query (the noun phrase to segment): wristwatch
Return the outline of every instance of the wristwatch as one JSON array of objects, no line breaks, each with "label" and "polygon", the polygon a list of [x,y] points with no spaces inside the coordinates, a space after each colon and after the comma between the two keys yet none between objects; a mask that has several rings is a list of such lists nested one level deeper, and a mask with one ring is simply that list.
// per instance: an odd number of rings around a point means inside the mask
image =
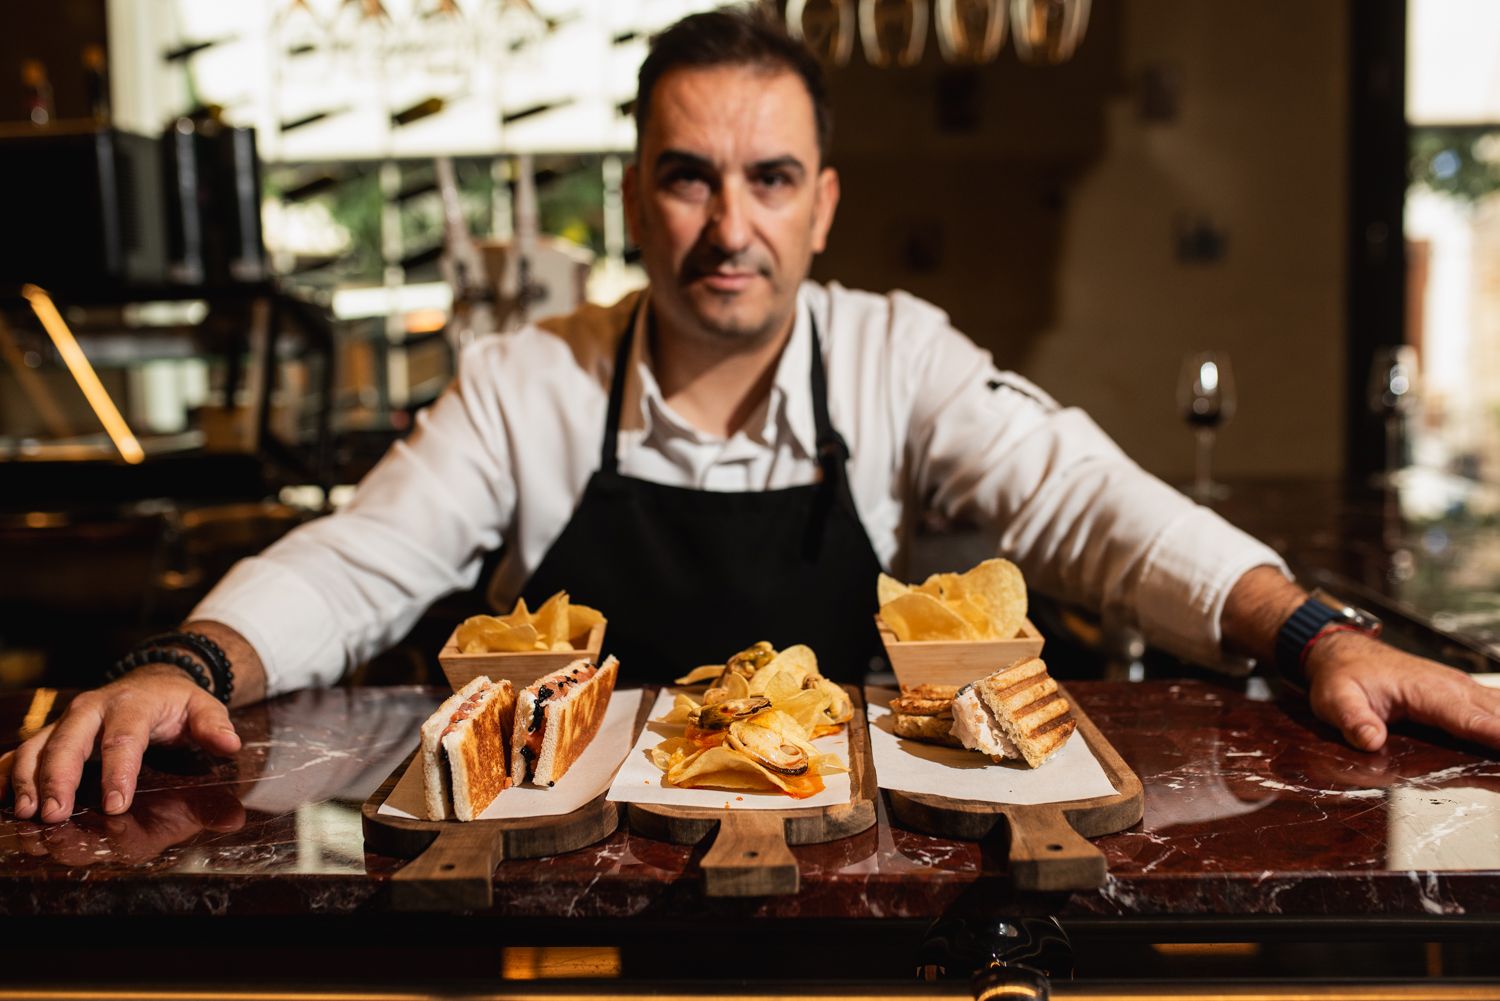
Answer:
[{"label": "wristwatch", "polygon": [[1275,642],[1275,659],[1278,670],[1285,679],[1303,688],[1307,686],[1305,667],[1306,658],[1318,639],[1332,631],[1356,631],[1376,639],[1381,634],[1382,622],[1378,617],[1369,612],[1351,605],[1322,589],[1314,589],[1307,600],[1292,613],[1279,630]]}]

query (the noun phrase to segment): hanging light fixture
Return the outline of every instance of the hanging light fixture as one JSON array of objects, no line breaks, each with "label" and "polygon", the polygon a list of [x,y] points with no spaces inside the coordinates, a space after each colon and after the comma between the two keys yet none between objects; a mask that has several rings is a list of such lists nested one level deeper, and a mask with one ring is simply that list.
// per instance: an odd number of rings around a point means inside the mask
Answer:
[{"label": "hanging light fixture", "polygon": [[855,34],[855,17],[854,0],[788,0],[784,17],[789,34],[802,42],[820,60],[831,65],[846,66],[852,54]]},{"label": "hanging light fixture", "polygon": [[920,60],[925,42],[928,15],[927,0],[861,0],[859,11],[860,33],[866,61],[879,68],[912,66]]},{"label": "hanging light fixture", "polygon": [[937,0],[935,11],[936,26],[940,52],[946,62],[957,64],[977,64],[994,61],[1004,43],[1007,25],[1006,0]]},{"label": "hanging light fixture", "polygon": [[1011,20],[1017,54],[1022,62],[1032,65],[1055,65],[1066,61],[1072,57],[1086,30],[1090,12],[1091,0],[1012,0]]}]

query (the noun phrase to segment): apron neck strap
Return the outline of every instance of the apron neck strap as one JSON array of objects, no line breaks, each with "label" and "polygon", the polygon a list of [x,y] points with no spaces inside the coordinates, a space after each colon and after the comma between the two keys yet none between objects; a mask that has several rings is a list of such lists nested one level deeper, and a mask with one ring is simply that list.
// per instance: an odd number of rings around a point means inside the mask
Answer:
[{"label": "apron neck strap", "polygon": [[[809,309],[811,340],[810,382],[816,437],[817,458],[826,482],[838,474],[849,457],[847,445],[832,424],[828,409],[826,378],[816,317]],[[612,474],[617,472],[617,447],[626,376],[632,353],[633,341],[647,296],[642,295],[633,310],[617,350],[607,410],[606,426],[602,444],[600,470]]]}]

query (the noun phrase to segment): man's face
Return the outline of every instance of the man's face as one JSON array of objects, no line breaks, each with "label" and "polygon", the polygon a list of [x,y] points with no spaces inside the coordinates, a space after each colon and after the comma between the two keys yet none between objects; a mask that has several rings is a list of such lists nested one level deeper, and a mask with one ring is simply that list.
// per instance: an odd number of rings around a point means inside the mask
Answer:
[{"label": "man's face", "polygon": [[624,178],[627,216],[651,283],[653,308],[673,332],[747,344],[760,343],[791,327],[797,287],[807,275],[813,255],[823,250],[839,197],[836,172],[821,166],[812,101],[796,73],[749,66],[672,70],[660,78],[654,90],[638,161]]}]

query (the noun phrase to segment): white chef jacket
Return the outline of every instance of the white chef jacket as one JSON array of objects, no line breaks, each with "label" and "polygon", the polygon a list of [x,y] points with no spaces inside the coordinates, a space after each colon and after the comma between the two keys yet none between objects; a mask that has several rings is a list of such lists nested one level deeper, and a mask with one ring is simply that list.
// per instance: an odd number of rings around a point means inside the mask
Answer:
[{"label": "white chef jacket", "polygon": [[[710,491],[766,490],[812,483],[818,477],[809,372],[814,315],[826,361],[829,415],[850,446],[849,483],[855,506],[881,562],[899,572],[911,526],[927,508],[998,531],[1000,553],[1020,565],[1030,586],[1137,623],[1148,642],[1200,663],[1221,663],[1219,618],[1228,592],[1243,572],[1262,564],[1286,568],[1275,552],[1141,470],[1079,409],[1062,407],[1022,377],[997,369],[989,355],[951,327],[943,311],[900,291],[883,296],[808,282],[801,287],[796,323],[763,406],[727,440],[698,430],[670,410],[652,374],[649,339],[639,326],[625,384],[618,457],[622,475]],[[611,307],[595,307],[474,343],[462,354],[458,378],[368,474],[343,510],[299,527],[263,553],[236,564],[192,614],[236,628],[260,653],[271,694],[332,681],[404,636],[433,600],[476,585],[485,553],[507,546],[490,596],[511,601],[567,524],[599,458],[615,351],[637,295]]]}]

